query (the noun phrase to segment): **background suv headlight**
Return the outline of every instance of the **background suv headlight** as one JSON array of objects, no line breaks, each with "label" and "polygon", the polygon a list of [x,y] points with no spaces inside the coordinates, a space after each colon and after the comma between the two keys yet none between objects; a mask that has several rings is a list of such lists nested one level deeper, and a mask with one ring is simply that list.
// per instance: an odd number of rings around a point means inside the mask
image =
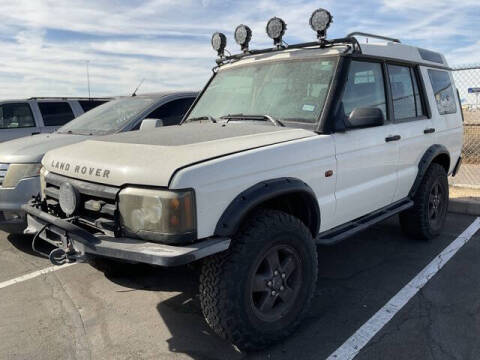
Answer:
[{"label": "background suv headlight", "polygon": [[15,188],[19,181],[25,178],[39,176],[42,165],[39,163],[32,164],[10,164],[5,178],[2,185],[5,188]]},{"label": "background suv headlight", "polygon": [[196,235],[195,198],[193,190],[172,191],[148,189],[130,187],[121,191],[119,195],[119,204],[120,220],[124,234],[128,236],[132,236],[147,240],[165,243],[183,243],[195,241]]}]

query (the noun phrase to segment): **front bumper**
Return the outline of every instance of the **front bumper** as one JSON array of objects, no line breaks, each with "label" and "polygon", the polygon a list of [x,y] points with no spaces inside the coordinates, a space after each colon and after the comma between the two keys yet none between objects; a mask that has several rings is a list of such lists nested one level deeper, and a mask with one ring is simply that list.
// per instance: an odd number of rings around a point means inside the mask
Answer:
[{"label": "front bumper", "polygon": [[31,177],[19,181],[15,188],[0,188],[0,230],[10,233],[22,233],[27,225],[25,212],[21,208],[23,204],[27,203],[31,198],[40,193],[40,184],[39,177]]},{"label": "front bumper", "polygon": [[37,234],[39,238],[65,251],[68,261],[84,260],[86,254],[95,255],[129,261],[169,267],[187,264],[208,256],[224,251],[229,247],[231,239],[225,238],[209,238],[190,245],[180,246],[165,245],[129,238],[116,238],[103,235],[94,235],[69,221],[55,217],[37,208],[32,203],[21,206],[27,214],[28,226],[24,233]]}]

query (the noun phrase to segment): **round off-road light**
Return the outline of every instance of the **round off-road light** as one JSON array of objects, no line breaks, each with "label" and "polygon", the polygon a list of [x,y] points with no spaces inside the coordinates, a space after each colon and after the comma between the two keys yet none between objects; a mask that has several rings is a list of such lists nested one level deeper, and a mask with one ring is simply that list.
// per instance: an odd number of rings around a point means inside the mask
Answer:
[{"label": "round off-road light", "polygon": [[251,30],[248,26],[241,24],[235,30],[235,35],[234,33],[235,40],[241,47],[243,51],[249,50],[248,49],[249,43],[251,39],[252,35],[252,31]]},{"label": "round off-road light", "polygon": [[222,56],[224,52],[225,47],[226,49],[227,40],[226,36],[222,33],[217,32],[213,34],[211,41],[212,46],[214,50],[218,52],[219,56]]},{"label": "round off-road light", "polygon": [[276,44],[280,43],[287,27],[285,22],[282,19],[275,17],[269,20],[267,24],[266,31],[268,36],[275,41]]},{"label": "round off-road light", "polygon": [[59,203],[60,207],[64,213],[68,216],[70,216],[74,214],[79,204],[79,193],[70,183],[66,182],[61,184],[59,191]]},{"label": "round off-road light", "polygon": [[312,14],[310,18],[310,25],[313,30],[316,31],[319,36],[324,36],[326,31],[330,25],[332,21],[332,16],[327,10],[323,9],[316,9]]}]

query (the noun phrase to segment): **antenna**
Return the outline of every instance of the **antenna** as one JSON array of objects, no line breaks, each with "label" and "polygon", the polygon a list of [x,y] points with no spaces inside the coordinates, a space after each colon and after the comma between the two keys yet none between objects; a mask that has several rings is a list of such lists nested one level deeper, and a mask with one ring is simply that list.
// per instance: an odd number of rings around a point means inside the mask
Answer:
[{"label": "antenna", "polygon": [[91,97],[90,86],[89,69],[89,60],[86,60],[86,66],[87,78],[88,94],[89,100]]},{"label": "antenna", "polygon": [[145,79],[143,78],[140,82],[138,86],[137,86],[135,90],[132,94],[131,96],[133,97],[136,96],[136,93],[140,87],[143,83]]}]

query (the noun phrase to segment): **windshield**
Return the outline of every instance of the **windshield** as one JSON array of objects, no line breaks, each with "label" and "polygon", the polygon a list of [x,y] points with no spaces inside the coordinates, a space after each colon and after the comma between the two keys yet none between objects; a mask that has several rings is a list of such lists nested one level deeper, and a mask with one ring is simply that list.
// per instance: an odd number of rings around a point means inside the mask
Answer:
[{"label": "windshield", "polygon": [[312,124],[316,123],[322,111],[334,72],[337,60],[332,58],[279,61],[264,63],[257,63],[220,70],[213,79],[186,120],[210,116],[217,119],[230,114],[255,115],[267,115],[279,120],[289,126],[295,126],[295,124]]},{"label": "windshield", "polygon": [[97,135],[114,133],[119,130],[133,120],[142,112],[151,106],[155,100],[150,98],[142,97],[128,97],[114,100],[99,106],[83,114],[59,129],[58,133],[87,134]]}]

